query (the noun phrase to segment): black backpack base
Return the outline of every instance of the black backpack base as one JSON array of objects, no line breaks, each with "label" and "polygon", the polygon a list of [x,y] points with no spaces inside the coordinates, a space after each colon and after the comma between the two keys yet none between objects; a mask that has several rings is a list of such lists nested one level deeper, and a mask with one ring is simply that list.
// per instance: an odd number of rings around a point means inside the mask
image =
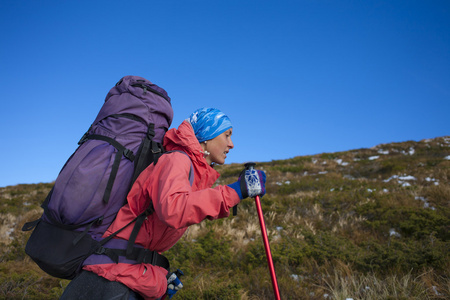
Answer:
[{"label": "black backpack base", "polygon": [[[147,211],[137,217],[129,223],[108,237],[100,241],[93,239],[90,235],[85,232],[71,230],[62,227],[65,225],[57,225],[49,223],[41,219],[25,224],[22,230],[26,231],[34,229],[25,247],[25,251],[40,268],[51,276],[63,279],[73,279],[79,274],[83,266],[83,262],[92,254],[105,255],[109,257],[114,263],[118,263],[123,259],[131,260],[137,263],[148,263],[162,267],[169,271],[170,264],[166,257],[157,252],[135,246],[134,241],[141,226],[148,213]],[[136,221],[132,234],[134,237],[128,243],[127,249],[114,249],[102,247],[124,229]]]},{"label": "black backpack base", "polygon": [[[73,279],[80,270],[83,262],[88,256],[94,253],[101,248],[101,244],[97,241],[93,239],[88,235],[78,231],[68,230],[54,225],[40,219],[37,224],[26,245],[25,251],[42,270],[52,276],[64,279]],[[78,241],[75,248],[73,241]]]}]

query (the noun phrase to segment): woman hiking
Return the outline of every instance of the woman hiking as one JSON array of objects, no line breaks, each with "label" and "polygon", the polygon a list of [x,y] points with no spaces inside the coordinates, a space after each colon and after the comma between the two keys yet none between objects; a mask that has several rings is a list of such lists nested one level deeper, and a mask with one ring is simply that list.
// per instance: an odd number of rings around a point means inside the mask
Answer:
[{"label": "woman hiking", "polygon": [[[127,204],[120,209],[115,220],[103,236],[107,237],[130,222],[152,205],[154,212],[147,216],[136,237],[135,245],[160,253],[168,250],[179,240],[190,225],[199,223],[206,219],[211,220],[228,217],[231,209],[244,198],[265,195],[265,172],[258,170],[249,170],[233,184],[212,187],[220,175],[214,168],[214,164],[224,164],[228,153],[234,146],[231,138],[233,130],[231,122],[227,115],[214,108],[201,108],[196,111],[176,129],[169,130],[165,135],[163,145],[167,153],[161,156],[157,162],[149,166],[140,174],[127,196]],[[161,266],[147,263],[115,263],[110,260],[101,264],[85,265],[80,275],[70,282],[60,299],[159,299],[167,293],[170,298],[176,291],[171,284],[168,288],[168,270]],[[131,237],[132,225],[118,234],[112,241],[125,242]],[[107,261],[108,256],[103,255]]]}]

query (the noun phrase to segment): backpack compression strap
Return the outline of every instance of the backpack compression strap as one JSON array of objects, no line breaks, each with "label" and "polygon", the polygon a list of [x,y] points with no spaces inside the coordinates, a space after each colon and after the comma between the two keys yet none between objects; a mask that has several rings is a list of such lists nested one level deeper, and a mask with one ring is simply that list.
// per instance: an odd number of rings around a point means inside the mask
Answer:
[{"label": "backpack compression strap", "polygon": [[106,136],[95,134],[90,134],[86,135],[79,141],[79,145],[87,140],[99,140],[107,142],[113,146],[118,150],[115,156],[114,162],[111,171],[105,191],[103,198],[103,203],[108,203],[111,193],[115,178],[117,174],[122,156],[123,156],[130,160],[130,161],[134,161],[135,156],[133,152],[122,145],[114,139]]}]

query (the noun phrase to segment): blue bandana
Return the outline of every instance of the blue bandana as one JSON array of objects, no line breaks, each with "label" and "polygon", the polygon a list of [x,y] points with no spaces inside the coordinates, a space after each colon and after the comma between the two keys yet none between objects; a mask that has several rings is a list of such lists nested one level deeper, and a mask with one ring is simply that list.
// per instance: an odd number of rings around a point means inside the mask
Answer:
[{"label": "blue bandana", "polygon": [[201,108],[192,113],[189,119],[188,119],[194,130],[195,135],[200,143],[214,138],[232,127],[230,119],[224,113],[217,109],[213,108]]}]

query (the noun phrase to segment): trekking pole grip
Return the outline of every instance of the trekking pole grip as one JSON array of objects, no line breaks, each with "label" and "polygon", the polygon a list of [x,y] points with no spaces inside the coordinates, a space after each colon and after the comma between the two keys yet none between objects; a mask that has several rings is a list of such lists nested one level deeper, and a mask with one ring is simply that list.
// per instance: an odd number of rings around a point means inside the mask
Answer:
[{"label": "trekking pole grip", "polygon": [[247,162],[249,163],[245,163],[245,169],[249,169],[250,170],[254,169],[255,165],[257,164],[253,162]]},{"label": "trekking pole grip", "polygon": [[[241,172],[240,176],[244,174],[244,176],[245,178],[245,171],[248,170],[253,169],[255,165],[255,163],[253,162],[247,162],[249,163],[245,163],[244,168],[245,169]],[[232,208],[233,210],[233,216],[236,216],[237,214],[237,210],[238,204],[237,204]],[[245,179],[240,183],[241,189],[243,189],[243,185],[245,185]],[[240,180],[240,177],[239,178]]]}]

